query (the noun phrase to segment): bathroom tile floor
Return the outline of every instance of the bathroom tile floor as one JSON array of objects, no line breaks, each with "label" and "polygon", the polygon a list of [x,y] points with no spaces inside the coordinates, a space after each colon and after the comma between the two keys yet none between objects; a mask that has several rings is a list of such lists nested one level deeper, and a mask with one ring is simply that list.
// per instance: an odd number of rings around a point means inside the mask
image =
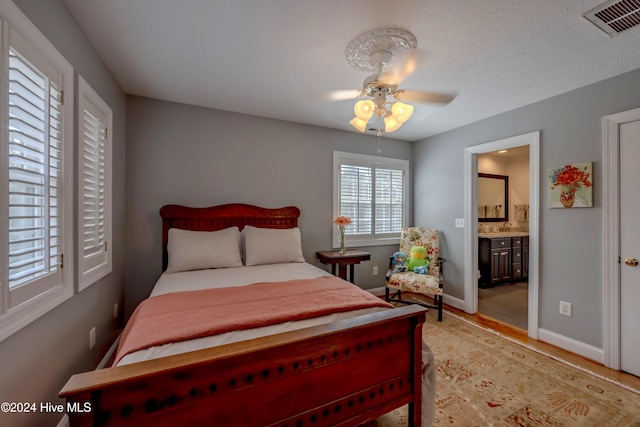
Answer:
[{"label": "bathroom tile floor", "polygon": [[478,288],[478,313],[512,325],[522,329],[527,330],[528,316],[528,282],[518,282],[513,284],[499,285],[494,287],[483,289]]}]

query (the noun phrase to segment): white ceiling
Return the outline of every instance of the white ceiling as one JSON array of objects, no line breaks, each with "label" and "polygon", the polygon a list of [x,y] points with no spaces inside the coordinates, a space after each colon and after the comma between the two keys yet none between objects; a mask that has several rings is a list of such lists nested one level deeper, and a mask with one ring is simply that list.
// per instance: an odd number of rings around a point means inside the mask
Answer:
[{"label": "white ceiling", "polygon": [[413,116],[400,130],[384,136],[414,141],[590,84],[640,67],[640,29],[635,28],[612,39],[583,17],[583,13],[600,4],[601,0],[301,0],[63,0],[126,93],[271,118],[357,132],[348,123],[353,116],[353,100],[330,101],[331,91],[360,88],[367,74],[350,68],[345,59],[344,51],[351,40],[364,32],[379,28],[392,27],[411,31],[418,40],[418,63],[415,72],[400,84],[400,89],[421,90],[458,93],[457,98],[447,106],[416,104]]}]

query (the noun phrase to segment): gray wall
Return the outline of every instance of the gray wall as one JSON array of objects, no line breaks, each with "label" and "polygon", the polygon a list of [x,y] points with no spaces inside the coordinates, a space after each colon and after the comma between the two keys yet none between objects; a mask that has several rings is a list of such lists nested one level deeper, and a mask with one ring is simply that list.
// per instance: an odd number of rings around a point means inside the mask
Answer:
[{"label": "gray wall", "polygon": [[[125,127],[126,99],[120,87],[100,59],[64,5],[58,0],[13,0],[17,5],[74,67],[76,74],[81,74],[114,111],[113,148],[114,164],[113,201],[114,205],[113,232],[113,272],[89,288],[83,291],[34,322],[0,343],[0,402],[43,402],[62,403],[57,397],[58,392],[73,373],[94,369],[115,338],[121,326],[121,319],[114,320],[112,313],[114,303],[123,301],[125,156]],[[55,425],[63,418],[61,414],[0,414],[0,426],[39,426]],[[97,345],[89,351],[89,331],[95,325],[97,329]]]},{"label": "gray wall", "polygon": [[[129,96],[127,104],[127,252],[125,286],[126,313],[130,314],[137,304],[147,296],[161,272],[161,221],[158,211],[162,205],[172,203],[193,206],[208,206],[238,202],[270,207],[294,205],[301,209],[300,225],[304,256],[308,262],[326,268],[315,260],[315,251],[331,249],[332,215],[332,175],[334,150],[377,156],[378,140],[374,137],[354,133],[280,121],[139,97]],[[380,246],[365,248],[372,253],[372,260],[356,266],[357,285],[367,289],[384,286],[384,275],[394,246]],[[382,155],[395,158],[411,159],[411,143],[382,139]],[[371,276],[373,265],[379,265],[380,275]]]},{"label": "gray wall", "polygon": [[[443,230],[443,256],[448,258],[445,293],[464,299],[464,230],[454,228],[454,218],[464,217],[464,151],[466,147],[534,131],[541,130],[540,157],[540,186],[539,327],[599,348],[603,347],[602,260],[604,255],[602,251],[601,120],[603,116],[640,107],[640,69],[632,72],[438,135],[416,143],[414,153],[414,222]],[[548,168],[565,164],[594,161],[594,207],[578,209],[548,209]],[[559,315],[559,300],[573,302],[573,317]]]}]

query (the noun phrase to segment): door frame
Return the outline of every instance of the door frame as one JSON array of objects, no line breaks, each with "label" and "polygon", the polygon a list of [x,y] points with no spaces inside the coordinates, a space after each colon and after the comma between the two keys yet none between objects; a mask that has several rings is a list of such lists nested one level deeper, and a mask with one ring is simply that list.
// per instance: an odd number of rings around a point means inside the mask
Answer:
[{"label": "door frame", "polygon": [[620,276],[620,194],[619,184],[620,136],[619,129],[621,124],[640,120],[640,108],[605,116],[602,120],[602,147],[603,169],[602,173],[603,215],[602,219],[603,263],[603,323],[604,366],[620,371],[621,365],[621,335],[620,289],[621,285]]},{"label": "door frame", "polygon": [[465,225],[466,223],[464,248],[465,262],[464,283],[464,311],[472,314],[478,312],[478,247],[477,184],[477,158],[478,154],[527,145],[529,146],[529,247],[530,255],[528,289],[528,336],[534,339],[538,338],[538,310],[539,276],[538,272],[539,238],[539,228],[540,146],[540,131],[524,134],[473,146],[465,148]]}]

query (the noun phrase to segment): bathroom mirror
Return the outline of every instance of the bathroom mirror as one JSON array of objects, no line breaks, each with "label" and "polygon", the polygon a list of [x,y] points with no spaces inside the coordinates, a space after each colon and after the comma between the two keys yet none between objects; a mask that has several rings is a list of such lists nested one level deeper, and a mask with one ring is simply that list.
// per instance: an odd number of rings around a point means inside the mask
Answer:
[{"label": "bathroom mirror", "polygon": [[478,213],[478,222],[504,222],[508,221],[508,176],[479,173],[477,187]]}]

